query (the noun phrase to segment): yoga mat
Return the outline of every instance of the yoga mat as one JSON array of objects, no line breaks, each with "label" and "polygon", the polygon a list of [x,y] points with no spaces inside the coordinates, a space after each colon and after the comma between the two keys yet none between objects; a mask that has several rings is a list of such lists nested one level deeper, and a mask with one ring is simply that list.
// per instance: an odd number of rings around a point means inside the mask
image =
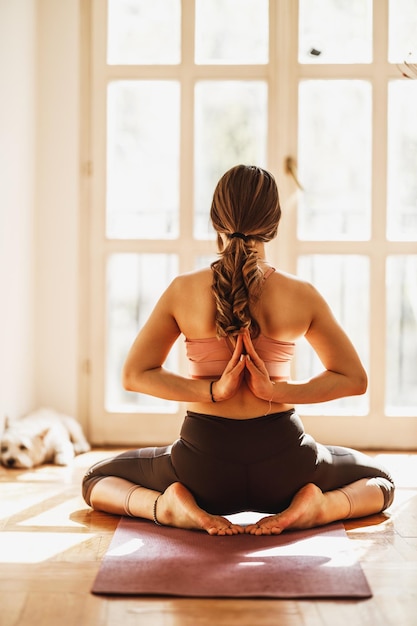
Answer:
[{"label": "yoga mat", "polygon": [[122,518],[101,564],[92,589],[93,594],[118,595],[147,595],[201,597],[328,598],[332,597],[365,598],[371,597],[372,593],[342,524],[338,523],[311,530],[289,531],[277,536],[238,535],[234,536],[210,536],[203,532],[157,526],[151,522],[130,518]]}]

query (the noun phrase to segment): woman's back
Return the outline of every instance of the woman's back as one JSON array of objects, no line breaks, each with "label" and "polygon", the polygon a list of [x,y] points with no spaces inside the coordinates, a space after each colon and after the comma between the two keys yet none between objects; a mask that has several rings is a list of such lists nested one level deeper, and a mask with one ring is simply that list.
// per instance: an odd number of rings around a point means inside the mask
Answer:
[{"label": "woman's back", "polygon": [[[258,339],[254,340],[256,347],[276,354],[275,361],[283,366],[271,366],[271,379],[289,378],[289,367],[294,351],[294,342],[308,330],[312,320],[314,290],[307,284],[290,275],[275,271],[266,264],[261,263],[260,267],[266,278],[263,283],[258,299],[251,307],[251,313],[258,323],[260,331]],[[188,357],[195,360],[190,365],[190,373],[196,377],[215,379],[220,376],[218,368],[224,369],[227,362],[225,358],[227,353],[230,360],[233,347],[232,340],[216,339],[216,310],[215,301],[211,288],[213,277],[209,268],[179,276],[171,286],[173,293],[173,313],[178,326],[186,341]],[[240,390],[234,397],[222,404],[222,415],[226,417],[242,419],[265,414],[270,407],[254,396],[243,382]],[[216,415],[218,411],[215,402],[211,406],[204,403],[193,403],[190,409]],[[274,411],[288,410],[289,405],[275,404],[270,408]],[[204,349],[215,352],[210,372],[210,357],[205,358]],[[195,359],[208,362],[205,366],[196,364]],[[224,348],[229,344],[229,350]]]}]

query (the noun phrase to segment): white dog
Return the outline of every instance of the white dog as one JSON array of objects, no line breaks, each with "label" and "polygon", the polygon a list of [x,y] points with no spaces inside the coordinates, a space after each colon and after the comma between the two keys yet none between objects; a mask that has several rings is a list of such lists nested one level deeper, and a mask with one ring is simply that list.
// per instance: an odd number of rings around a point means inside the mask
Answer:
[{"label": "white dog", "polygon": [[90,450],[90,446],[84,435],[80,424],[73,418],[56,412],[50,409],[41,409],[19,419],[11,421],[6,418],[4,429],[1,438],[1,445],[0,460],[3,465],[9,468],[19,468],[28,469],[46,463],[53,463],[59,465],[68,465],[76,455]]}]

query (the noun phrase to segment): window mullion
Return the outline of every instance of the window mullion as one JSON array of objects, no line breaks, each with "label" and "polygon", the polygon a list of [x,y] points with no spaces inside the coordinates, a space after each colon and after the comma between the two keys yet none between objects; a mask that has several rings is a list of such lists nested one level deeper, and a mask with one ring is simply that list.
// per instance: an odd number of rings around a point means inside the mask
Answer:
[{"label": "window mullion", "polygon": [[194,186],[193,182],[194,162],[194,72],[195,10],[195,0],[182,0],[182,12],[181,27],[182,31],[181,42],[180,86],[181,92],[180,135],[180,213],[179,217],[180,227],[180,239],[186,245],[180,245],[178,251],[180,258],[180,271],[186,271],[193,266],[192,242],[193,238],[194,203]]},{"label": "window mullion", "polygon": [[386,287],[385,274],[386,270],[387,244],[386,239],[387,173],[388,81],[387,73],[388,43],[388,0],[374,2],[373,37],[372,121],[373,125],[372,142],[372,188],[371,237],[373,253],[370,254],[370,313],[369,341],[370,345],[369,379],[370,419],[377,423],[385,413],[385,395],[380,388],[385,380],[386,364]]},{"label": "window mullion", "polygon": [[277,178],[283,210],[283,216],[280,224],[278,239],[270,245],[269,255],[272,263],[286,271],[296,272],[296,223],[295,190],[294,181],[285,173],[285,160],[289,155],[297,159],[297,124],[298,81],[297,72],[298,20],[298,3],[290,0],[278,0],[270,3],[269,84],[269,131],[268,160],[269,166]]}]

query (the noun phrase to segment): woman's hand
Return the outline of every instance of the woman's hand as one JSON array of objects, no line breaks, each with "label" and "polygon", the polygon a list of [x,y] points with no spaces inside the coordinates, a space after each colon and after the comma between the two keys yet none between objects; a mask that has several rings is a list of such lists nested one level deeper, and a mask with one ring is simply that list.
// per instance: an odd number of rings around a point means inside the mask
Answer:
[{"label": "woman's hand", "polygon": [[240,386],[244,376],[245,364],[245,359],[243,353],[243,340],[242,335],[238,335],[235,348],[232,356],[222,374],[221,378],[214,383],[212,389],[214,400],[218,402],[230,399],[235,395]]},{"label": "woman's hand", "polygon": [[245,379],[248,386],[252,393],[260,399],[270,401],[272,398],[275,383],[271,381],[270,377],[264,362],[257,353],[253,345],[249,332],[245,329],[243,336],[243,343],[246,351],[245,364]]}]

